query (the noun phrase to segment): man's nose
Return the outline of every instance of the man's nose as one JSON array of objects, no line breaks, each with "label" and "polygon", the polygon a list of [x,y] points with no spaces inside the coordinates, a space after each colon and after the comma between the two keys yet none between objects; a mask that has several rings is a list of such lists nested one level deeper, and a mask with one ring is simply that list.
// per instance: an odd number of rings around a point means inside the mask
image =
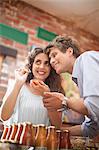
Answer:
[{"label": "man's nose", "polygon": [[55,59],[53,58],[50,59],[50,64],[53,64],[55,61]]}]

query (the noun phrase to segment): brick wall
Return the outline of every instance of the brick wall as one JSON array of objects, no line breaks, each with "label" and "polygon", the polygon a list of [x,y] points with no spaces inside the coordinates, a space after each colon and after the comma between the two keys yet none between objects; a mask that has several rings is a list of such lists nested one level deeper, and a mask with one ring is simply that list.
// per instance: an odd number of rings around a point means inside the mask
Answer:
[{"label": "brick wall", "polygon": [[1,44],[12,48],[17,50],[18,54],[16,59],[8,56],[4,58],[3,65],[2,63],[2,68],[0,76],[0,100],[1,100],[5,93],[7,87],[8,79],[10,78],[14,78],[14,73],[13,73],[15,68],[23,64],[24,62],[24,60],[27,55],[28,51],[28,47],[29,47],[34,44],[35,45],[41,46],[45,46],[47,43],[46,41],[39,39],[36,36],[36,30],[38,26],[42,27],[48,30],[57,34],[65,34],[72,35],[77,38],[80,43],[82,50],[82,51],[88,49],[98,49],[99,47],[99,38],[98,38],[95,36],[76,27],[73,22],[67,22],[55,17],[40,10],[26,3],[19,0],[1,0],[0,5],[0,22],[10,26],[18,29],[27,33],[28,33],[29,37],[28,38],[28,44],[26,45],[21,44],[17,42],[4,38],[0,38],[0,42]]}]

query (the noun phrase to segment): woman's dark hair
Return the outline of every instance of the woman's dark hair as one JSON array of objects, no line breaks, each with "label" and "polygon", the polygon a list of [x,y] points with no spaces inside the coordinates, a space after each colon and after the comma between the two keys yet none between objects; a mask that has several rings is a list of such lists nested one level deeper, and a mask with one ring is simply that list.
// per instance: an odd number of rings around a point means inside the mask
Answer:
[{"label": "woman's dark hair", "polygon": [[[62,82],[61,79],[60,75],[57,74],[55,70],[51,67],[51,70],[49,75],[45,81],[45,85],[46,83],[49,87],[52,93],[53,92],[60,92],[64,94],[65,94],[65,93],[62,87],[61,82]],[[36,56],[41,53],[45,53],[43,48],[37,47],[33,49],[32,49],[29,54],[27,58],[27,62],[26,67],[27,68],[30,70],[30,74],[29,72],[26,82],[29,83],[32,78],[33,80],[34,76],[32,72],[32,66]]]},{"label": "woman's dark hair", "polygon": [[59,49],[61,52],[65,53],[68,48],[71,47],[73,50],[73,54],[76,59],[80,54],[81,54],[79,45],[77,40],[70,36],[63,35],[65,36],[57,36],[53,41],[48,44],[44,51],[49,54],[51,50],[51,48],[55,47]]}]

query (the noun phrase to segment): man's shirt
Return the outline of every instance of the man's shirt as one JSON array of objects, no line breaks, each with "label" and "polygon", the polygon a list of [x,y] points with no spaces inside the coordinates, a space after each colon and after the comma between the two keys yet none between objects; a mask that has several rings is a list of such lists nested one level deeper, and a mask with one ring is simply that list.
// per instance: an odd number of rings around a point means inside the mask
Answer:
[{"label": "man's shirt", "polygon": [[93,51],[88,51],[79,56],[75,62],[72,75],[72,78],[77,85],[79,89],[80,93],[80,97],[84,99],[84,104],[87,108],[89,112],[89,116],[87,116],[91,119],[85,119],[85,120],[82,125],[82,131],[84,136],[87,136],[92,137],[99,133],[99,99],[99,52]]}]

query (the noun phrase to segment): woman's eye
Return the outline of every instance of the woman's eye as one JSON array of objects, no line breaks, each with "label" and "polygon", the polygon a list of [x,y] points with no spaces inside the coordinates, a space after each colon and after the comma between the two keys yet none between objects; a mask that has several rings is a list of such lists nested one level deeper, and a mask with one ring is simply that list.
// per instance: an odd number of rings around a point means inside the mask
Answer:
[{"label": "woman's eye", "polygon": [[40,64],[40,61],[39,60],[34,63],[38,65]]},{"label": "woman's eye", "polygon": [[45,65],[49,66],[50,65],[48,61],[47,62],[46,60]]}]

